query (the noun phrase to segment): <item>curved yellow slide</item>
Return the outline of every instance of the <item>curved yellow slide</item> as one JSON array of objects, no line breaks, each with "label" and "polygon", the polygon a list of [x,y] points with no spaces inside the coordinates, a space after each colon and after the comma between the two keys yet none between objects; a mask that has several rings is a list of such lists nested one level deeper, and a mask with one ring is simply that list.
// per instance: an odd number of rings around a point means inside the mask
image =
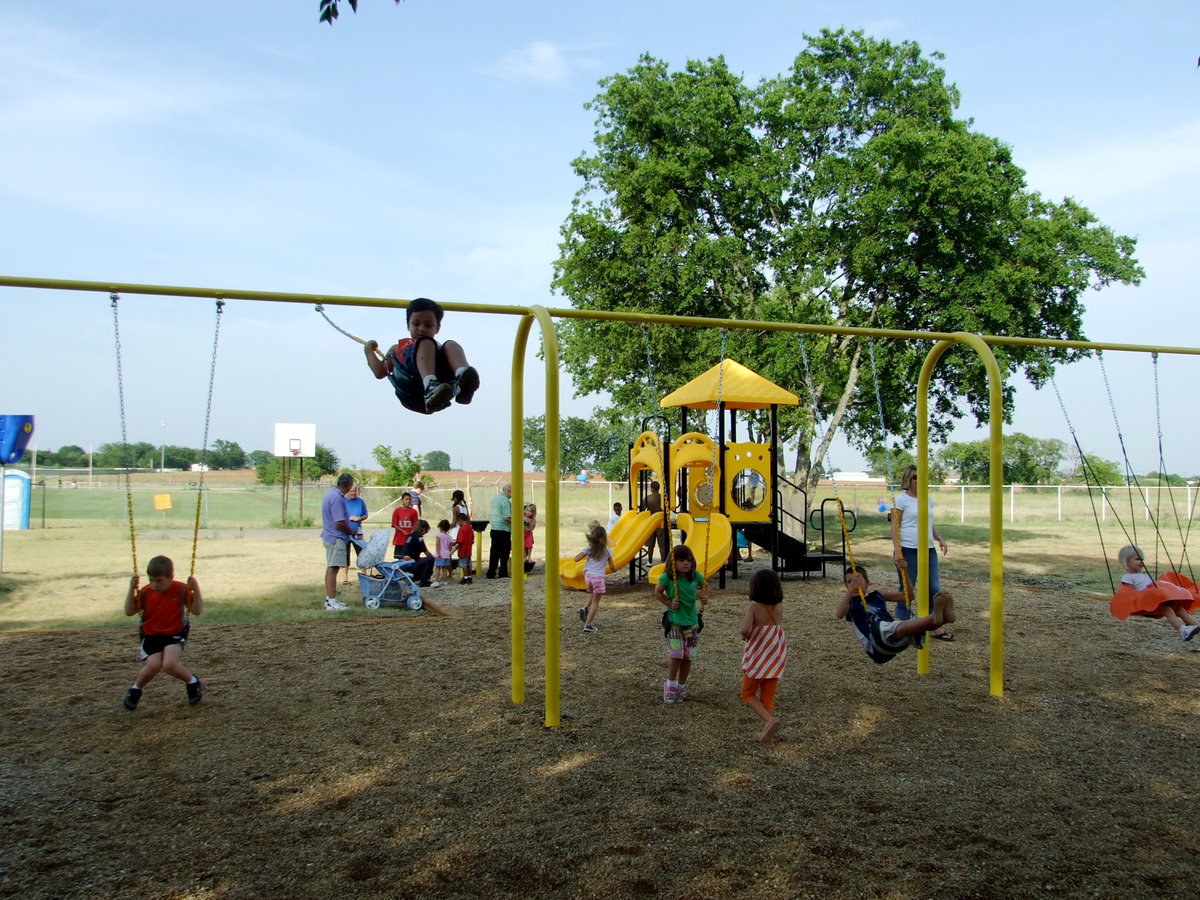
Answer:
[{"label": "curved yellow slide", "polygon": [[[713,512],[708,518],[694,518],[685,512],[677,515],[677,526],[687,534],[684,544],[692,550],[697,562],[697,567],[703,571],[706,579],[719,572],[730,556],[733,545],[733,531],[730,521],[725,515]],[[661,563],[651,568],[648,576],[650,585],[657,585],[666,565]],[[707,552],[707,567],[705,564]]]},{"label": "curved yellow slide", "polygon": [[[613,553],[613,570],[618,570],[627,565],[645,545],[662,521],[662,515],[644,511],[638,512],[630,510],[624,513],[615,525],[609,535]],[[583,570],[586,560],[577,561],[572,557],[560,558],[560,578],[563,586],[585,591],[586,587],[583,575]],[[580,549],[586,541],[582,541]]]}]

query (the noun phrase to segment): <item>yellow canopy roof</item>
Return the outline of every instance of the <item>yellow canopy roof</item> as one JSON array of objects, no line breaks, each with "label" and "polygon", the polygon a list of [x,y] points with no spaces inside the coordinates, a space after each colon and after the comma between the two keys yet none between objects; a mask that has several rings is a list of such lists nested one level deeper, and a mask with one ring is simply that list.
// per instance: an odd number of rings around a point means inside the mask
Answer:
[{"label": "yellow canopy roof", "polygon": [[726,359],[723,364],[718,364],[662,399],[659,405],[665,408],[715,409],[718,405],[718,398],[729,409],[764,409],[774,405],[798,405],[799,401],[796,395],[778,386],[749,369],[734,360]]}]

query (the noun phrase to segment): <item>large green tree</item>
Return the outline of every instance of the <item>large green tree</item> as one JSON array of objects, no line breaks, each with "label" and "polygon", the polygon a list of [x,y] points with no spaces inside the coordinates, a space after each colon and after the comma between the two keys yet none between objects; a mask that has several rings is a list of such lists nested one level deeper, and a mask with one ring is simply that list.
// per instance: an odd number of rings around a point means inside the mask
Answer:
[{"label": "large green tree", "polygon": [[1120,464],[1092,454],[1085,453],[1081,455],[1077,450],[1073,455],[1073,465],[1067,479],[1074,483],[1085,483],[1093,485],[1112,486],[1125,484],[1127,480]]},{"label": "large green tree", "polygon": [[87,467],[89,460],[89,454],[77,445],[64,445],[56,453],[48,454],[50,458],[45,460],[43,464],[54,465],[70,468]]},{"label": "large green tree", "polygon": [[388,446],[380,444],[373,448],[372,454],[381,470],[378,480],[379,484],[389,486],[405,486],[413,484],[422,467],[422,458],[413,455],[412,451],[406,448],[401,449],[398,453]]},{"label": "large green tree", "polygon": [[[895,44],[856,33],[823,31],[809,41],[788,72],[749,88],[720,58],[689,62],[682,72],[646,55],[628,72],[607,78],[589,107],[598,115],[594,152],[573,162],[583,182],[564,225],[554,284],[577,308],[942,332],[958,332],[1082,339],[1083,294],[1113,282],[1137,283],[1143,274],[1133,255],[1135,240],[1114,234],[1076,201],[1051,202],[1029,189],[1007,146],[954,116],[959,97],[934,56],[925,57],[914,42]],[[801,396],[801,405],[780,417],[787,438],[797,442],[797,470],[812,480],[838,427],[864,449],[894,434],[910,441],[915,427],[915,384],[930,342],[876,341],[874,375],[867,343],[853,336],[806,337],[771,332],[686,330],[573,319],[562,326],[563,361],[579,392],[610,391],[615,407],[634,417],[653,408],[653,399],[711,366],[724,353]],[[958,417],[984,415],[988,397],[985,372],[972,353],[957,351],[944,355],[931,386],[931,437],[942,440]],[[1037,384],[1072,353],[997,346],[999,364],[1007,376],[1022,370]],[[1012,403],[1012,389],[1005,387],[1005,415]]]},{"label": "large green tree", "polygon": [[[1041,439],[1017,432],[1004,435],[1002,448],[1003,482],[1030,485],[1060,483],[1064,477],[1062,470],[1067,454],[1067,443],[1058,439]],[[984,439],[971,442],[952,442],[937,453],[937,462],[945,469],[957,470],[962,482],[969,484],[988,484],[990,480],[990,440]]]},{"label": "large green tree", "polygon": [[436,450],[425,454],[422,460],[422,465],[424,469],[435,471],[448,471],[452,468],[450,455],[446,451]]},{"label": "large green tree", "polygon": [[237,442],[219,439],[214,441],[208,451],[207,458],[209,467],[213,469],[241,469],[246,467],[247,461],[247,455]]},{"label": "large green tree", "polygon": [[[623,480],[628,474],[630,444],[635,436],[635,426],[623,413],[611,410],[591,419],[568,417],[560,422],[560,473],[548,473],[560,477],[564,473],[574,473],[584,469],[599,472],[608,480]],[[545,420],[543,416],[525,418],[523,433],[525,458],[539,471],[545,471]]]}]

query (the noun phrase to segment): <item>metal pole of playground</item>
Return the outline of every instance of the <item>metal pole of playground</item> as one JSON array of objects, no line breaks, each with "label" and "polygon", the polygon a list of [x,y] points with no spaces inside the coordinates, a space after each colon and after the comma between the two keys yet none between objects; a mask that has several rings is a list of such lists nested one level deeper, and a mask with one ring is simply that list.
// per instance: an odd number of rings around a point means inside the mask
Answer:
[{"label": "metal pole of playground", "polygon": [[[997,697],[1003,696],[1003,438],[1002,376],[991,348],[977,335],[962,333],[937,343],[927,356],[920,374],[917,392],[918,540],[917,558],[919,562],[917,590],[918,616],[930,615],[929,564],[931,528],[928,493],[928,390],[933,371],[942,355],[957,344],[966,344],[978,353],[988,375],[990,399],[990,491],[989,519],[990,527],[990,693]],[[930,647],[929,642],[918,652],[918,674],[928,674],[930,666]]]}]

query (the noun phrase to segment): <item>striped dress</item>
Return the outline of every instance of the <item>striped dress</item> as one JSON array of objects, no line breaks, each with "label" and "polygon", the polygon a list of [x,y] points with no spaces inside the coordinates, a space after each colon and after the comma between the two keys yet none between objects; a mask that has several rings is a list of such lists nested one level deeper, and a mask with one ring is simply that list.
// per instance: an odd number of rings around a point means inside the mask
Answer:
[{"label": "striped dress", "polygon": [[746,677],[759,680],[776,679],[782,676],[786,667],[787,653],[787,640],[783,627],[775,622],[772,607],[766,606],[769,623],[755,627],[746,643],[741,668]]}]

